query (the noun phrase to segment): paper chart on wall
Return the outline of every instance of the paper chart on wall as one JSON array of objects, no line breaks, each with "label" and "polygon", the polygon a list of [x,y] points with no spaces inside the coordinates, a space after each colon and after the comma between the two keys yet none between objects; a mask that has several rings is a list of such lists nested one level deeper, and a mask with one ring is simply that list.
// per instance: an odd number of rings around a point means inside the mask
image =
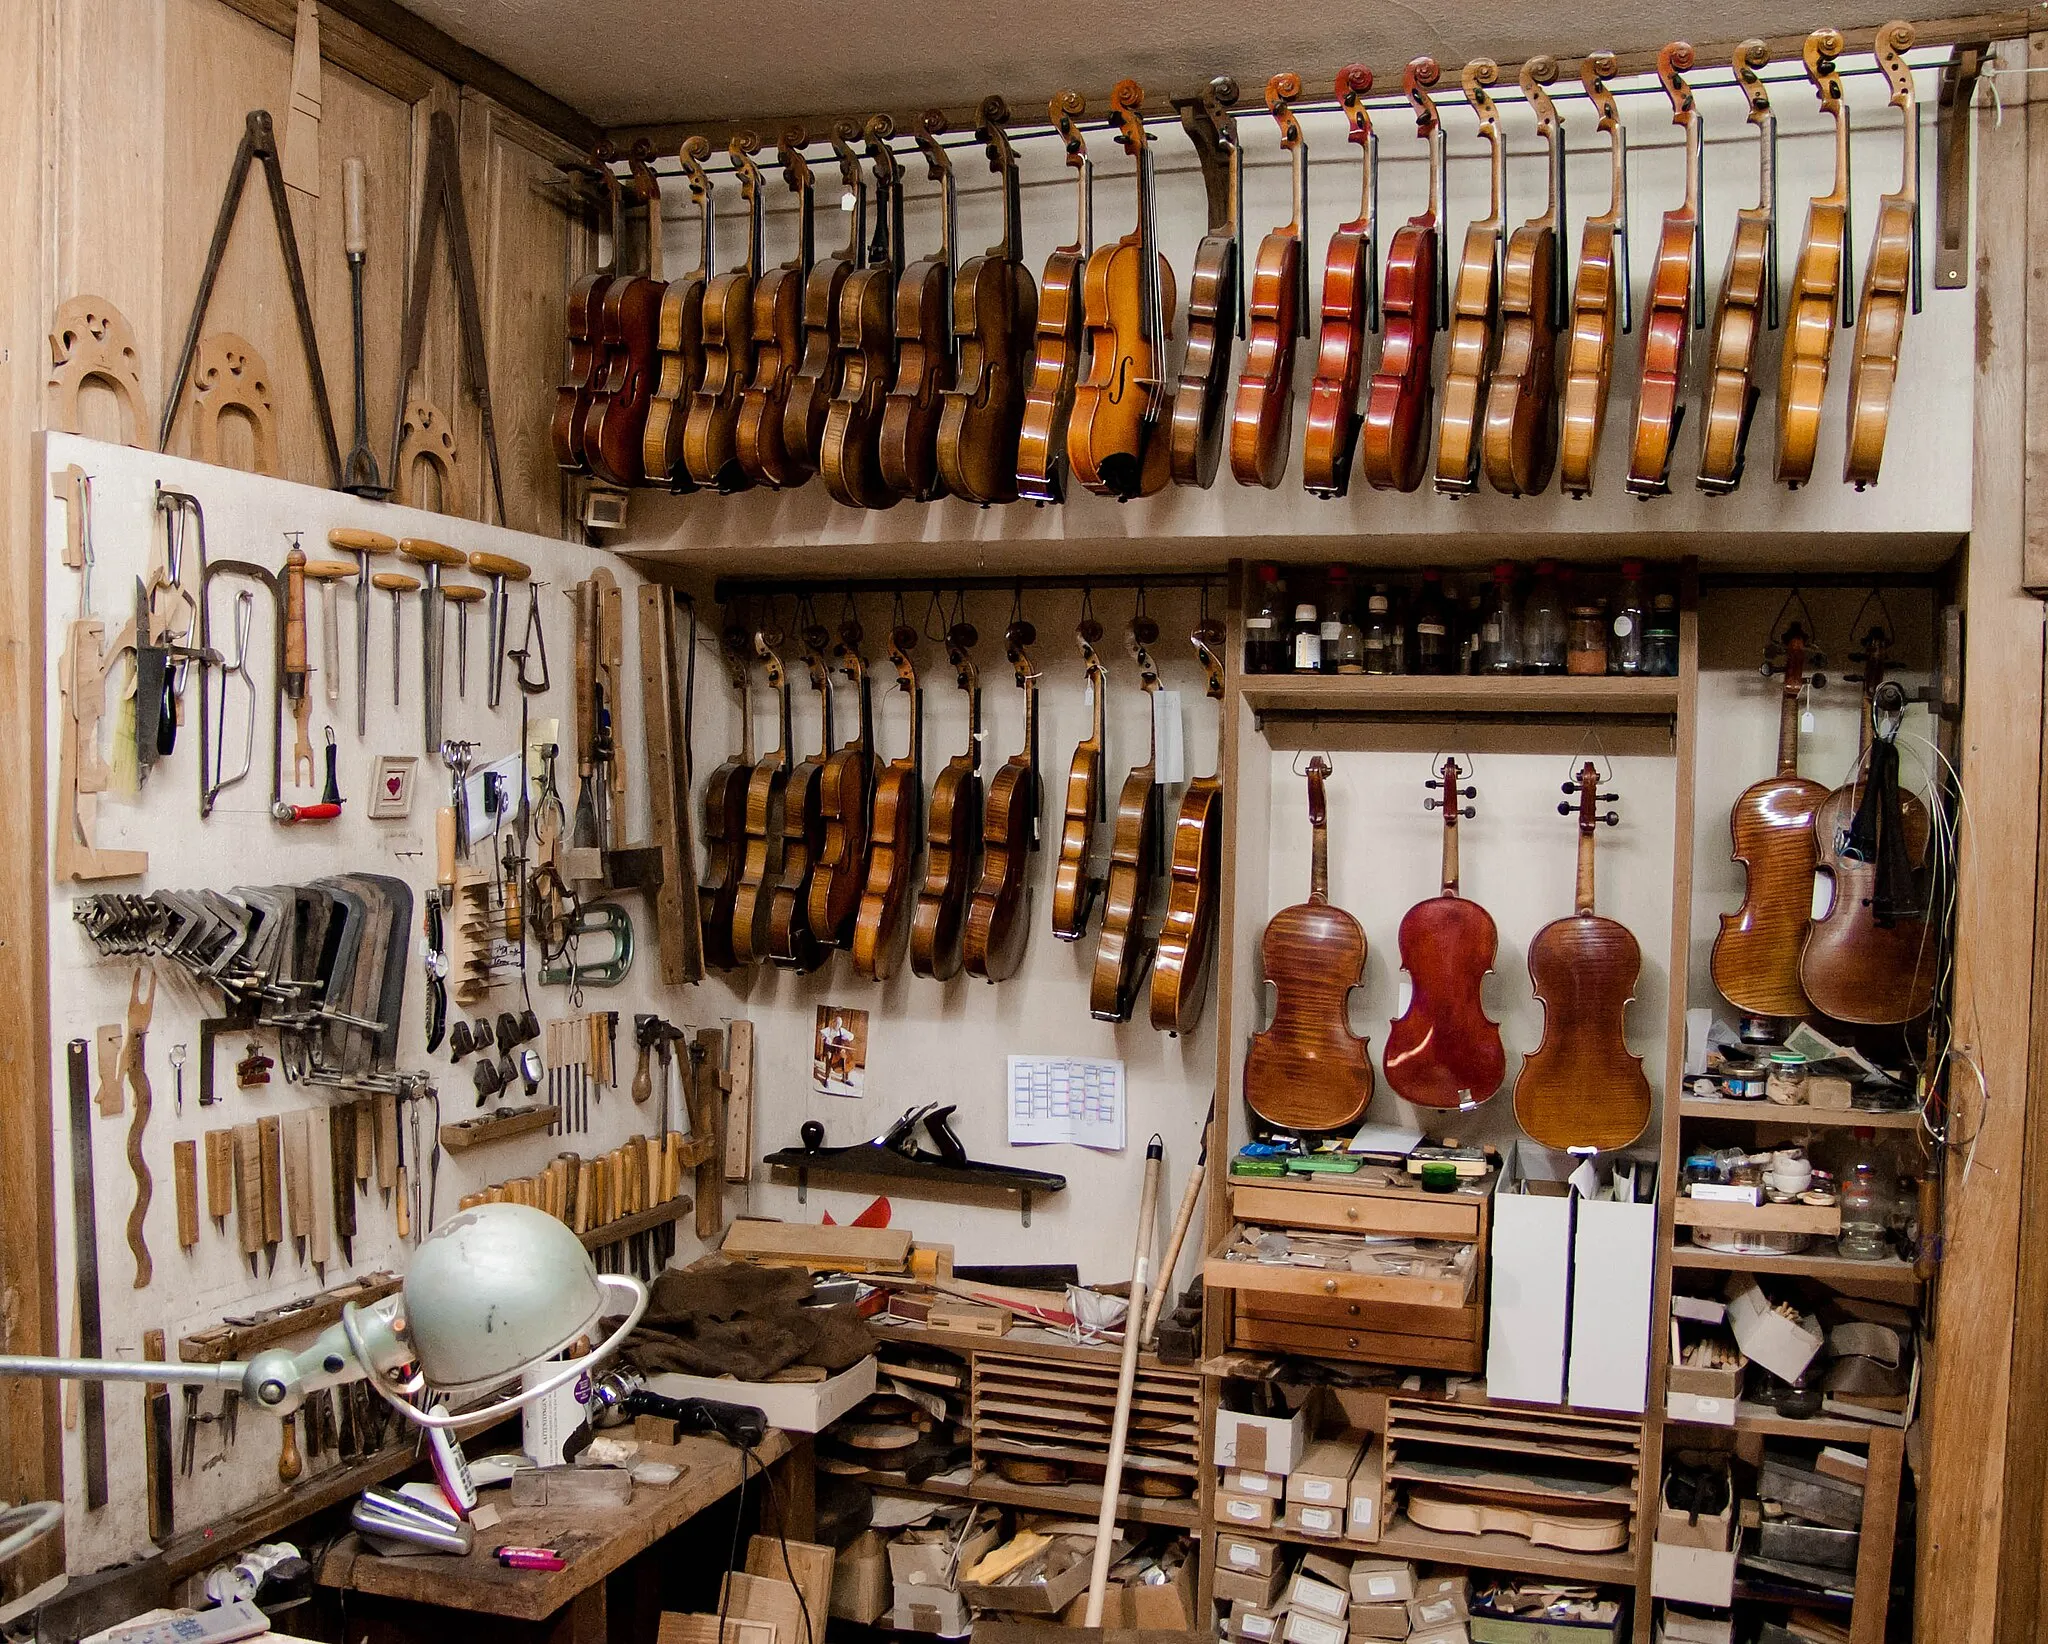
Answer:
[{"label": "paper chart on wall", "polygon": [[1115,1059],[1009,1056],[1008,1065],[1008,1140],[1011,1145],[1066,1143],[1106,1150],[1122,1150],[1125,1145],[1126,1085],[1124,1063]]}]

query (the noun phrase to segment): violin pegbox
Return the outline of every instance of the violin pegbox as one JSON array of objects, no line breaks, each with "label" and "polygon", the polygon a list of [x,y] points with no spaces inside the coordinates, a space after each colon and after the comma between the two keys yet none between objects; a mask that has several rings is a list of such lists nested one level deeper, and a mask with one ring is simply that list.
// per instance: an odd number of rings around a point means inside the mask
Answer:
[{"label": "violin pegbox", "polygon": [[1433,795],[1442,795],[1424,799],[1424,810],[1430,812],[1445,811],[1447,823],[1455,819],[1473,819],[1476,815],[1476,808],[1470,805],[1460,805],[1460,801],[1476,799],[1476,786],[1460,786],[1461,778],[1471,775],[1470,761],[1462,769],[1454,757],[1447,757],[1436,768],[1435,773],[1422,784]]},{"label": "violin pegbox", "polygon": [[1595,765],[1589,759],[1582,766],[1576,778],[1562,784],[1561,790],[1568,798],[1557,805],[1558,815],[1567,816],[1577,814],[1581,832],[1589,832],[1599,823],[1612,827],[1619,823],[1618,812],[1611,810],[1601,814],[1597,809],[1597,804],[1618,802],[1618,792],[1599,790],[1600,775]]}]

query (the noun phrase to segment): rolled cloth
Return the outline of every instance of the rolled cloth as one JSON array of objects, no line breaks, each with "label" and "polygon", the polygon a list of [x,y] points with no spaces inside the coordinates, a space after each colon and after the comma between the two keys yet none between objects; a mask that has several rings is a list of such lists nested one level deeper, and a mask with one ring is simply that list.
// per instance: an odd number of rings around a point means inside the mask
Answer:
[{"label": "rolled cloth", "polygon": [[651,1286],[649,1308],[622,1351],[625,1360],[648,1374],[665,1372],[762,1380],[796,1364],[814,1365],[837,1373],[872,1353],[875,1339],[852,1305],[806,1306],[814,1285],[804,1269],[727,1262],[664,1270]]}]

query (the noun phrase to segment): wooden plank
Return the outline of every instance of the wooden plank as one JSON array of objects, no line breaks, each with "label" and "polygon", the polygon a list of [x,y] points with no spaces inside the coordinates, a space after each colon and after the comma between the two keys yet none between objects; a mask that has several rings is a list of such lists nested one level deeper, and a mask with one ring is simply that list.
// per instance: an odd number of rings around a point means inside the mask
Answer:
[{"label": "wooden plank", "polygon": [[662,880],[653,897],[659,961],[664,984],[678,987],[702,978],[701,919],[696,895],[693,854],[686,849],[690,812],[682,692],[677,688],[674,645],[675,619],[674,595],[666,585],[647,581],[638,590],[642,722],[648,778],[651,838],[662,857]]},{"label": "wooden plank", "polygon": [[[2023,357],[2018,388],[2023,397],[2022,459],[2023,584],[2033,592],[2048,591],[2048,303],[2034,302],[2023,292]],[[2005,198],[2008,212],[2015,203],[2022,205],[2019,221],[2028,226],[2048,224],[2048,133],[2034,105],[2031,72],[2048,66],[2048,45],[2037,35],[2026,46],[2025,109],[2015,111],[2025,129],[2024,188]],[[1976,230],[1980,249],[1986,238],[1986,226],[1980,222]],[[1980,201],[1989,198],[1980,185]],[[2010,80],[2000,82],[2001,94]]]},{"label": "wooden plank", "polygon": [[1785,1106],[1764,1101],[1750,1101],[1684,1096],[1679,1105],[1680,1117],[1794,1128],[1857,1128],[1918,1130],[1922,1122],[1918,1109],[1876,1112],[1858,1110],[1830,1111],[1801,1106]]},{"label": "wooden plank", "polygon": [[1868,1468],[1864,1483],[1864,1503],[1855,1579],[1855,1599],[1851,1622],[1851,1644],[1883,1644],[1888,1635],[1891,1572],[1904,1453],[1904,1433],[1896,1429],[1880,1428],[1874,1431],[1868,1444]]},{"label": "wooden plank", "polygon": [[351,1301],[364,1306],[400,1289],[401,1280],[387,1273],[375,1273],[323,1294],[311,1305],[253,1325],[239,1326],[223,1325],[182,1337],[178,1344],[181,1363],[219,1363],[246,1358],[269,1346],[324,1328],[339,1320],[343,1306]]},{"label": "wooden plank", "polygon": [[727,1183],[744,1184],[751,1179],[753,1154],[754,1072],[755,1031],[752,1022],[742,1017],[728,1022],[726,1084],[727,1104],[724,1161],[724,1178]]},{"label": "wooden plank", "polygon": [[1281,712],[1336,715],[1357,714],[1468,714],[1482,716],[1620,717],[1669,720],[1678,713],[1681,687],[1678,678],[1627,678],[1616,676],[1321,676],[1263,675],[1245,680],[1241,700],[1256,713]]},{"label": "wooden plank", "polygon": [[1730,1228],[1750,1232],[1777,1232],[1838,1235],[1842,1219],[1839,1206],[1815,1206],[1795,1203],[1751,1205],[1697,1199],[1681,1194],[1672,1205],[1672,1222],[1681,1227]]},{"label": "wooden plank", "polygon": [[814,1644],[824,1644],[825,1619],[828,1614],[835,1555],[830,1546],[757,1534],[749,1539],[745,1568],[750,1574],[788,1580],[793,1574],[795,1587],[801,1593],[811,1620]]},{"label": "wooden plank", "polygon": [[693,1139],[708,1146],[696,1169],[696,1232],[699,1239],[707,1243],[718,1238],[725,1225],[723,1163],[724,1107],[721,1090],[724,1037],[718,1029],[700,1029],[695,1041],[702,1054],[694,1065],[688,1056],[681,1056],[678,1074],[685,1077],[685,1097],[690,1103]]},{"label": "wooden plank", "polygon": [[799,1265],[825,1266],[853,1271],[869,1270],[902,1271],[907,1267],[912,1235],[908,1229],[809,1225],[740,1217],[732,1223],[720,1248],[729,1257]]}]

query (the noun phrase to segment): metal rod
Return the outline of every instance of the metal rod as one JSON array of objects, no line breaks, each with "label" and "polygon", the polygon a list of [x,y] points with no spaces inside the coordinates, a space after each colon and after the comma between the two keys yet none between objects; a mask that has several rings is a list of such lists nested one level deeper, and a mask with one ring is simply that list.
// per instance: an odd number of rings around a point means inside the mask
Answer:
[{"label": "metal rod", "polygon": [[242,1386],[247,1366],[245,1362],[193,1363],[177,1361],[119,1360],[0,1355],[0,1378],[14,1376],[97,1381],[117,1381]]},{"label": "metal rod", "polygon": [[901,594],[937,591],[970,593],[1102,589],[1220,588],[1228,582],[1228,571],[1219,568],[1208,572],[1129,573],[941,576],[881,578],[718,578],[713,587],[714,602],[725,605],[736,600],[793,595],[798,596],[882,594]]}]

